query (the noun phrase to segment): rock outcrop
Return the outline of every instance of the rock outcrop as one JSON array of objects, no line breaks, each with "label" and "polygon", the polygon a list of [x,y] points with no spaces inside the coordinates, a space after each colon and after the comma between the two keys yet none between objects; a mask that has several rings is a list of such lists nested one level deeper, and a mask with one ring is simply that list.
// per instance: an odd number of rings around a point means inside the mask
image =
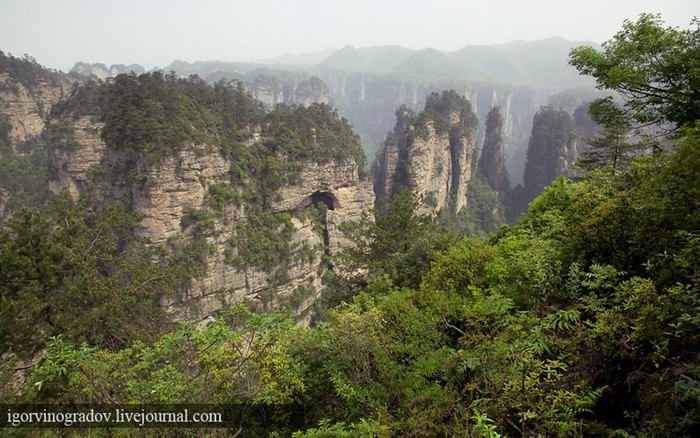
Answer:
[{"label": "rock outcrop", "polygon": [[33,138],[38,138],[43,131],[49,116],[50,110],[54,104],[67,96],[70,92],[73,81],[67,77],[59,75],[38,75],[29,83],[13,78],[9,74],[0,72],[0,111],[7,119],[11,127],[7,133],[8,143],[14,148],[21,143]]},{"label": "rock outcrop", "polygon": [[49,194],[46,185],[48,177],[48,160],[46,147],[47,139],[44,135],[46,127],[50,122],[50,115],[53,107],[71,93],[76,80],[68,75],[43,68],[30,57],[25,55],[22,59],[6,55],[0,50],[0,169],[0,220],[11,216],[15,210],[22,206],[40,206]]},{"label": "rock outcrop", "polygon": [[560,175],[569,176],[574,172],[572,168],[578,156],[578,139],[574,122],[568,112],[550,107],[542,107],[533,118],[533,125],[527,152],[527,160],[524,175],[524,191],[527,202],[535,198],[550,183]]},{"label": "rock outcrop", "polygon": [[246,90],[257,100],[263,103],[266,107],[271,108],[278,104],[309,106],[314,103],[329,104],[331,99],[328,88],[324,82],[317,77],[313,76],[302,76],[298,74],[287,74],[271,75],[261,74],[256,76],[244,77]]},{"label": "rock outcrop", "polygon": [[128,66],[121,64],[116,64],[108,67],[104,64],[96,63],[91,64],[82,62],[77,62],[71,70],[70,73],[102,80],[122,74],[137,73],[135,74],[145,73],[145,68],[137,64],[132,64]]},{"label": "rock outcrop", "polygon": [[68,128],[62,132],[53,134],[53,143],[50,149],[50,159],[55,171],[55,178],[49,181],[49,190],[55,193],[65,190],[76,200],[85,190],[91,179],[91,171],[97,166],[101,165],[106,154],[106,146],[100,135],[103,124],[92,121],[90,117],[84,116],[72,120]]},{"label": "rock outcrop", "polygon": [[[52,166],[55,170],[50,186],[54,192],[66,190],[75,198],[92,190],[100,191],[103,198],[125,196],[131,200],[131,208],[140,217],[135,233],[150,244],[159,246],[186,245],[197,239],[208,249],[203,252],[203,273],[182,290],[162,304],[180,319],[203,319],[225,306],[246,301],[263,308],[290,307],[300,320],[308,320],[310,308],[323,288],[322,276],[333,268],[332,257],[345,243],[340,228],[344,222],[358,219],[373,206],[374,198],[370,180],[364,176],[360,165],[352,157],[323,159],[307,158],[295,163],[293,174],[282,178],[287,181],[271,196],[269,205],[262,210],[256,205],[227,198],[223,206],[214,205],[213,194],[223,189],[243,195],[249,187],[232,183],[231,174],[235,157],[226,157],[218,146],[207,144],[186,144],[154,164],[144,157],[106,145],[99,133],[103,127],[88,116],[60,119],[61,131],[51,148]],[[281,236],[278,243],[284,247],[285,257],[277,259],[277,254],[252,257],[246,241],[266,232]],[[251,127],[246,147],[250,148],[272,140],[261,135],[259,128]],[[135,158],[131,171],[121,171]],[[272,217],[273,223],[259,224]],[[275,247],[266,250],[274,253]]]},{"label": "rock outcrop", "polygon": [[[328,86],[331,100],[351,122],[357,131],[362,135],[366,154],[372,159],[378,151],[377,146],[385,141],[387,132],[391,130],[396,120],[394,116],[395,109],[403,105],[417,112],[421,111],[421,105],[431,93],[454,87],[453,83],[441,83],[437,81],[413,82],[390,76],[357,73],[323,72],[319,75]],[[500,106],[503,123],[504,145],[507,169],[513,183],[522,182],[522,178],[528,140],[532,125],[532,119],[539,107],[547,103],[547,98],[553,91],[546,89],[534,89],[522,86],[476,85],[467,83],[458,89],[472,105],[472,110],[479,120],[486,120],[488,112],[495,106]],[[476,137],[480,141],[484,138],[485,130],[482,125],[477,127]]]},{"label": "rock outcrop", "polygon": [[379,151],[373,167],[375,186],[375,193],[378,203],[387,200],[404,189],[409,189],[424,200],[420,212],[429,214],[445,211],[457,212],[467,205],[467,188],[472,175],[472,162],[476,146],[476,118],[471,110],[470,103],[453,91],[440,93],[434,93],[427,99],[424,111],[417,116],[405,106],[398,110],[396,126]]},{"label": "rock outcrop", "polygon": [[491,188],[503,198],[509,189],[510,185],[508,174],[505,161],[504,144],[504,126],[500,108],[496,106],[489,113],[486,120],[486,125],[484,145],[478,163],[478,170],[481,176],[487,181]]}]

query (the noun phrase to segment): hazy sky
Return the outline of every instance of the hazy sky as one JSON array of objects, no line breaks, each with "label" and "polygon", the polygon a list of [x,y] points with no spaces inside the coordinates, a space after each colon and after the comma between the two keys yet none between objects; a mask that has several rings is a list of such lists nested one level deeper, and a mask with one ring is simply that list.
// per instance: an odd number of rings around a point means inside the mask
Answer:
[{"label": "hazy sky", "polygon": [[574,2],[563,0],[348,0],[341,1],[321,0],[166,0],[0,0],[0,50],[19,56],[27,53],[47,67],[68,71],[77,61],[116,64],[138,63],[149,69],[155,66],[164,67],[175,59],[188,61],[205,60],[245,61],[273,58],[287,52],[295,54],[348,45],[359,47],[390,44],[419,49],[429,47],[449,51],[473,44],[496,44],[519,39],[534,40],[559,35],[571,40],[602,42],[612,37],[620,28],[625,19],[635,20],[641,12],[661,13],[667,25],[686,28],[694,16],[700,17],[700,0],[579,0]]}]

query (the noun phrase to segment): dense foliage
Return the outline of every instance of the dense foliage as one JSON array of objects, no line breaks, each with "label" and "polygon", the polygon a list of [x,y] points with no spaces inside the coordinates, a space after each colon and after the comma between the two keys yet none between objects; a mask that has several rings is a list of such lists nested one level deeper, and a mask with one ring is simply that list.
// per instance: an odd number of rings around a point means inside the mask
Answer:
[{"label": "dense foliage", "polygon": [[57,105],[52,114],[55,124],[54,129],[60,129],[62,121],[81,116],[94,116],[105,125],[100,133],[109,147],[125,150],[154,164],[173,155],[185,145],[210,144],[220,146],[223,154],[234,160],[247,153],[242,142],[250,139],[256,126],[263,135],[267,155],[283,154],[293,160],[311,157],[323,161],[353,157],[363,166],[364,161],[359,139],[345,119],[341,119],[336,112],[326,105],[316,104],[306,107],[280,107],[271,112],[265,112],[261,103],[257,102],[246,92],[242,83],[220,81],[212,86],[195,76],[185,79],[172,74],[155,72],[140,75],[122,74],[104,83],[89,82],[74,89],[71,98]]},{"label": "dense foliage", "polygon": [[626,97],[626,107],[638,122],[645,124],[670,122],[681,127],[692,127],[700,115],[700,68],[697,61],[700,56],[700,20],[694,19],[689,29],[664,28],[660,15],[642,14],[636,22],[626,21],[614,38],[604,43],[602,53],[589,46],[576,47],[571,53],[570,63],[583,74],[590,75],[596,79],[599,88],[614,90]]},{"label": "dense foliage", "polygon": [[22,58],[15,57],[10,54],[6,54],[0,50],[0,73],[5,73],[12,79],[17,81],[28,87],[37,83],[37,79],[45,79],[55,77],[56,73],[47,70],[39,64],[30,56],[25,54]]},{"label": "dense foliage", "polygon": [[577,162],[577,167],[585,173],[603,166],[609,166],[614,174],[622,169],[627,167],[634,156],[639,155],[642,150],[651,146],[645,142],[636,143],[631,141],[632,129],[632,123],[624,110],[615,103],[612,97],[598,99],[589,105],[589,112],[591,120],[603,128],[603,132],[596,137],[587,139],[587,146],[582,152]]},{"label": "dense foliage", "polygon": [[[105,348],[124,347],[137,337],[153,338],[159,335],[158,328],[166,319],[158,300],[195,275],[199,265],[190,259],[178,259],[178,253],[167,257],[156,248],[149,248],[134,242],[133,231],[135,217],[118,206],[104,206],[89,214],[64,196],[59,196],[42,210],[31,208],[20,208],[4,225],[0,233],[0,269],[2,305],[0,309],[4,323],[0,333],[0,347],[3,352],[11,352],[23,358],[30,357],[52,336],[60,335],[72,342],[85,342]],[[194,252],[192,246],[182,252]]]},{"label": "dense foliage", "polygon": [[[424,110],[420,113],[414,123],[417,129],[423,129],[431,121],[434,125],[435,129],[438,134],[449,134],[451,139],[466,135],[467,132],[477,126],[477,119],[472,110],[470,102],[464,97],[460,95],[454,90],[448,90],[440,93],[436,92],[431,93],[426,99]],[[451,120],[456,114],[457,122]]]},{"label": "dense foliage", "polygon": [[[48,189],[45,184],[50,175],[48,151],[44,142],[39,139],[33,139],[25,142],[20,146],[19,151],[14,151],[11,147],[4,148],[4,152],[0,152],[0,192],[5,192],[7,195],[0,215],[13,211],[23,206],[40,206],[48,199]],[[0,139],[0,148],[2,148],[2,139]]]}]

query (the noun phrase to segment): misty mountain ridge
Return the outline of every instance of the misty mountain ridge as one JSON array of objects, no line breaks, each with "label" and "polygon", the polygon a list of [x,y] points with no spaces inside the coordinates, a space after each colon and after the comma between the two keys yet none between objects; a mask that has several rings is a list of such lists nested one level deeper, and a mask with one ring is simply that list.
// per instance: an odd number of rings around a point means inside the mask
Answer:
[{"label": "misty mountain ridge", "polygon": [[290,67],[297,66],[312,66],[321,62],[337,51],[338,49],[334,47],[330,47],[322,50],[310,52],[303,52],[298,54],[294,54],[287,52],[280,56],[265,60],[258,61],[258,63],[269,65],[286,66]]},{"label": "misty mountain ridge", "polygon": [[584,44],[597,46],[591,42],[570,41],[560,37],[555,37],[542,40],[529,42],[520,40],[498,45],[469,45],[452,52],[427,48],[422,50],[408,49],[397,46],[375,46],[363,48],[345,47],[337,51],[315,66],[319,71],[342,70],[363,73],[386,74],[396,74],[424,78],[449,78],[479,82],[498,82],[516,85],[540,85],[544,83],[548,86],[568,88],[582,86],[585,81],[592,83],[589,78],[583,78],[568,63],[568,56],[571,49]]},{"label": "misty mountain ridge", "polygon": [[[386,75],[396,75],[420,79],[450,79],[516,85],[540,86],[544,83],[547,87],[568,88],[592,85],[592,80],[580,76],[568,63],[568,54],[572,48],[586,44],[596,46],[596,43],[566,40],[560,36],[534,41],[517,40],[508,43],[493,45],[468,45],[456,51],[443,51],[432,48],[414,49],[393,45],[381,45],[356,48],[350,44],[340,49],[329,48],[322,50],[297,54],[286,53],[273,59],[246,62],[213,60],[191,62],[176,60],[161,69],[165,71],[174,71],[181,76],[197,75],[206,78],[217,73],[237,73],[243,75],[263,66],[275,69],[302,69],[314,74],[337,71]],[[89,75],[90,71],[85,68],[86,63],[80,62],[70,71]],[[136,73],[144,72],[143,67],[131,64],[130,69]],[[115,69],[99,64],[92,64],[96,67],[104,67],[105,72],[114,73]],[[120,74],[125,69],[117,69]]]}]

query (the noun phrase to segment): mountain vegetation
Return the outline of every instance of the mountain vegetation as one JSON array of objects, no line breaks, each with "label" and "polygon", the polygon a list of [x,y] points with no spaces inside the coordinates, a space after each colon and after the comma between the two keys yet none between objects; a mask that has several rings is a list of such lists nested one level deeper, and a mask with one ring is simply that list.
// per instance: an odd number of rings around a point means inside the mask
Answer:
[{"label": "mountain vegetation", "polygon": [[524,176],[524,185],[525,197],[528,202],[533,199],[548,185],[560,175],[568,175],[568,163],[572,162],[576,156],[577,137],[574,122],[568,112],[550,107],[542,107],[535,115],[531,135],[528,146],[527,159]]},{"label": "mountain vegetation", "polygon": [[[48,191],[46,183],[50,175],[48,150],[45,139],[29,135],[21,141],[15,141],[12,137],[16,134],[9,112],[4,105],[0,108],[0,216],[23,205],[39,206],[48,200]],[[28,55],[18,58],[0,51],[0,94],[16,92],[19,87],[31,88],[40,83],[52,83],[59,82],[61,77],[59,73],[45,69]],[[48,112],[49,108],[43,108],[40,102],[37,106],[37,112]]]},{"label": "mountain vegetation", "polygon": [[481,154],[478,163],[478,174],[484,178],[492,189],[502,198],[507,194],[510,189],[510,183],[505,161],[504,142],[503,119],[500,107],[495,106],[490,110],[486,119],[485,138]]},{"label": "mountain vegetation", "polygon": [[636,22],[626,21],[621,30],[598,51],[590,46],[582,46],[571,51],[571,64],[583,74],[594,76],[599,87],[615,90],[626,98],[625,107],[638,123],[672,123],[679,127],[692,127],[700,114],[698,87],[700,80],[700,70],[697,64],[699,53],[700,25],[696,17],[689,29],[681,30],[670,27],[664,28],[660,15],[642,14]]},{"label": "mountain vegetation", "polygon": [[[700,92],[692,76],[698,67],[697,30],[678,32],[644,15],[603,46],[602,59],[611,48],[625,46],[615,59],[623,81],[599,83],[626,96],[629,77],[643,85],[632,67],[652,42],[663,42],[654,58],[670,60],[664,73],[667,84],[684,84],[684,91],[629,94],[625,103],[626,115],[640,122],[672,123],[672,136],[659,143],[640,137],[639,153],[628,156],[623,165],[599,159],[576,183],[555,175],[552,183],[539,180],[550,168],[526,172],[526,188],[542,189],[515,223],[482,238],[455,236],[418,210],[422,201],[408,191],[398,192],[391,203],[345,229],[353,243],[338,261],[355,267],[350,277],[329,278],[325,313],[313,326],[298,326],[282,311],[256,313],[243,305],[232,306],[203,328],[187,322],[172,327],[163,323],[152,301],[197,264],[189,259],[197,252],[185,249],[178,254],[142,252],[138,243],[123,245],[132,222],[117,206],[84,212],[60,196],[47,210],[21,209],[0,231],[0,286],[3,323],[0,397],[4,403],[168,404],[187,403],[236,408],[221,429],[140,429],[144,435],[341,437],[440,436],[490,437],[509,436],[617,436],[622,437],[699,436],[700,428],[700,119],[687,98]],[[128,132],[107,129],[107,144],[158,159],[185,143],[220,134],[222,152],[241,159],[235,176],[243,180],[260,174],[256,203],[265,206],[263,188],[280,184],[271,171],[289,163],[281,157],[321,153],[299,149],[301,137],[332,145],[328,154],[355,154],[360,145],[346,151],[337,136],[353,135],[346,123],[323,105],[261,113],[254,106],[236,106],[197,81],[150,75],[144,78],[129,76],[97,88],[102,92],[138,93],[139,99],[97,100],[105,126],[136,116],[155,130]],[[543,142],[546,162],[554,168],[570,143],[573,122],[568,113],[547,107],[540,112],[532,142]],[[237,143],[243,124],[259,118],[273,139],[246,151]],[[586,48],[573,50],[571,63],[596,76],[607,64]],[[444,108],[462,108],[462,101],[445,92],[429,102],[439,131]],[[129,436],[134,430],[90,429],[90,435]],[[214,188],[212,205],[229,202],[229,191]],[[182,116],[193,117],[182,132],[166,133],[163,127],[182,123]],[[219,109],[226,103],[242,110],[240,120]],[[614,138],[605,134],[597,148],[616,148]],[[21,429],[31,435],[44,436],[44,430]],[[606,107],[614,115],[621,114],[618,107]],[[175,88],[179,100],[166,93]],[[165,93],[163,102],[151,93]],[[204,100],[218,105],[193,105]]]}]

